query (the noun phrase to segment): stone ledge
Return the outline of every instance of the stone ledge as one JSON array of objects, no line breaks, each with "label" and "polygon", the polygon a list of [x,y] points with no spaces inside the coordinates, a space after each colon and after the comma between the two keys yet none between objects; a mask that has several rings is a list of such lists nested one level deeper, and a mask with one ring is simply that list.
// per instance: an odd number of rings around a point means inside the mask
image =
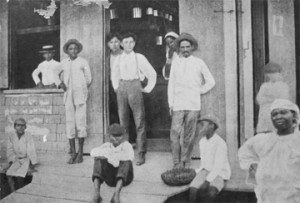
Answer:
[{"label": "stone ledge", "polygon": [[37,89],[31,88],[33,89],[17,89],[5,90],[2,92],[6,95],[23,94],[63,94],[64,92],[63,90],[59,89]]}]

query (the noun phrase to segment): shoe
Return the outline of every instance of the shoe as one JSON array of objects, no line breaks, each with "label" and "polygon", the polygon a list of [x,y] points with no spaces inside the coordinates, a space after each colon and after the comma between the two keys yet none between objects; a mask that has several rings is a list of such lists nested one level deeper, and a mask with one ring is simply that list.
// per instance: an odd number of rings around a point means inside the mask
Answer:
[{"label": "shoe", "polygon": [[145,153],[139,153],[138,156],[136,164],[138,166],[143,165],[145,162]]}]

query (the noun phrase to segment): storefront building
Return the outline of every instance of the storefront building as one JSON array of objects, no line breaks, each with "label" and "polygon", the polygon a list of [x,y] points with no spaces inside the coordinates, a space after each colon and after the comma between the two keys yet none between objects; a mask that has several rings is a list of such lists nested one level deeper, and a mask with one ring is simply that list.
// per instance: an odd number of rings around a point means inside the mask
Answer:
[{"label": "storefront building", "polygon": [[254,135],[257,118],[257,106],[255,102],[255,96],[263,80],[263,65],[269,61],[279,63],[283,68],[284,79],[290,86],[291,99],[296,102],[297,94],[297,82],[298,73],[296,56],[299,52],[299,15],[294,16],[300,8],[298,1],[290,0],[281,1],[275,0],[144,0],[113,0],[109,2],[97,0],[88,5],[80,5],[81,0],[55,0],[56,10],[53,16],[48,20],[36,13],[33,9],[44,9],[52,2],[47,0],[12,0],[8,1],[0,0],[0,45],[0,140],[1,158],[5,159],[5,147],[8,134],[13,132],[13,122],[16,117],[22,116],[28,121],[28,129],[34,136],[39,151],[68,151],[68,145],[65,135],[64,109],[61,90],[33,89],[34,84],[30,74],[43,59],[37,54],[42,45],[51,43],[57,47],[55,59],[62,61],[66,56],[62,49],[63,44],[70,38],[77,38],[83,45],[83,51],[79,54],[89,61],[93,78],[92,84],[89,89],[88,110],[88,137],[85,147],[85,152],[89,152],[92,147],[98,146],[105,141],[105,132],[107,124],[117,122],[115,97],[110,88],[108,62],[108,52],[104,36],[111,31],[123,33],[131,31],[138,35],[136,51],[145,55],[156,70],[158,78],[154,91],[145,96],[148,144],[149,150],[169,151],[169,141],[170,119],[168,114],[167,93],[167,81],[163,79],[161,71],[165,60],[165,45],[162,38],[168,30],[191,33],[199,41],[199,49],[195,54],[206,62],[216,81],[214,89],[202,97],[202,115],[207,113],[216,115],[221,123],[218,133],[225,139],[229,147],[230,163],[236,167],[238,147],[249,137]]}]

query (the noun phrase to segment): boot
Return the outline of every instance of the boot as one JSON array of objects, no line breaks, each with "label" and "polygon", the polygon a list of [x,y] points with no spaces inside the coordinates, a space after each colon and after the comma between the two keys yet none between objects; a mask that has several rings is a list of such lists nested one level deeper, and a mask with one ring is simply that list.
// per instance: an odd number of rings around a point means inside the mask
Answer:
[{"label": "boot", "polygon": [[79,138],[79,147],[78,154],[74,162],[75,163],[82,163],[83,161],[83,152],[84,138]]},{"label": "boot", "polygon": [[73,139],[69,139],[70,148],[71,152],[71,154],[70,152],[71,156],[68,162],[66,163],[70,164],[74,164],[74,162],[76,158],[77,155],[76,154],[75,142],[75,138],[71,138]]}]

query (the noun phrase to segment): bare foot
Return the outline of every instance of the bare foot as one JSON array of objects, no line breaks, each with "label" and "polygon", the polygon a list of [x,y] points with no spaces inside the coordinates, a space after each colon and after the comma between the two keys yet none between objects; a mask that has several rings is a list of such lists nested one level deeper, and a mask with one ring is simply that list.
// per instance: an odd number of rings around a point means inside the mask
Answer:
[{"label": "bare foot", "polygon": [[74,162],[75,163],[82,163],[83,161],[83,157],[82,153],[78,153],[78,154]]},{"label": "bare foot", "polygon": [[120,196],[115,194],[115,192],[111,200],[111,203],[120,203]]},{"label": "bare foot", "polygon": [[99,192],[94,192],[93,195],[91,202],[92,203],[101,203],[102,201],[102,197],[101,197]]},{"label": "bare foot", "polygon": [[76,152],[75,154],[71,154],[71,156],[67,163],[70,164],[74,164],[75,162],[75,160],[77,156]]},{"label": "bare foot", "polygon": [[145,153],[140,153],[139,152],[138,157],[136,164],[138,166],[143,165],[145,162]]}]

